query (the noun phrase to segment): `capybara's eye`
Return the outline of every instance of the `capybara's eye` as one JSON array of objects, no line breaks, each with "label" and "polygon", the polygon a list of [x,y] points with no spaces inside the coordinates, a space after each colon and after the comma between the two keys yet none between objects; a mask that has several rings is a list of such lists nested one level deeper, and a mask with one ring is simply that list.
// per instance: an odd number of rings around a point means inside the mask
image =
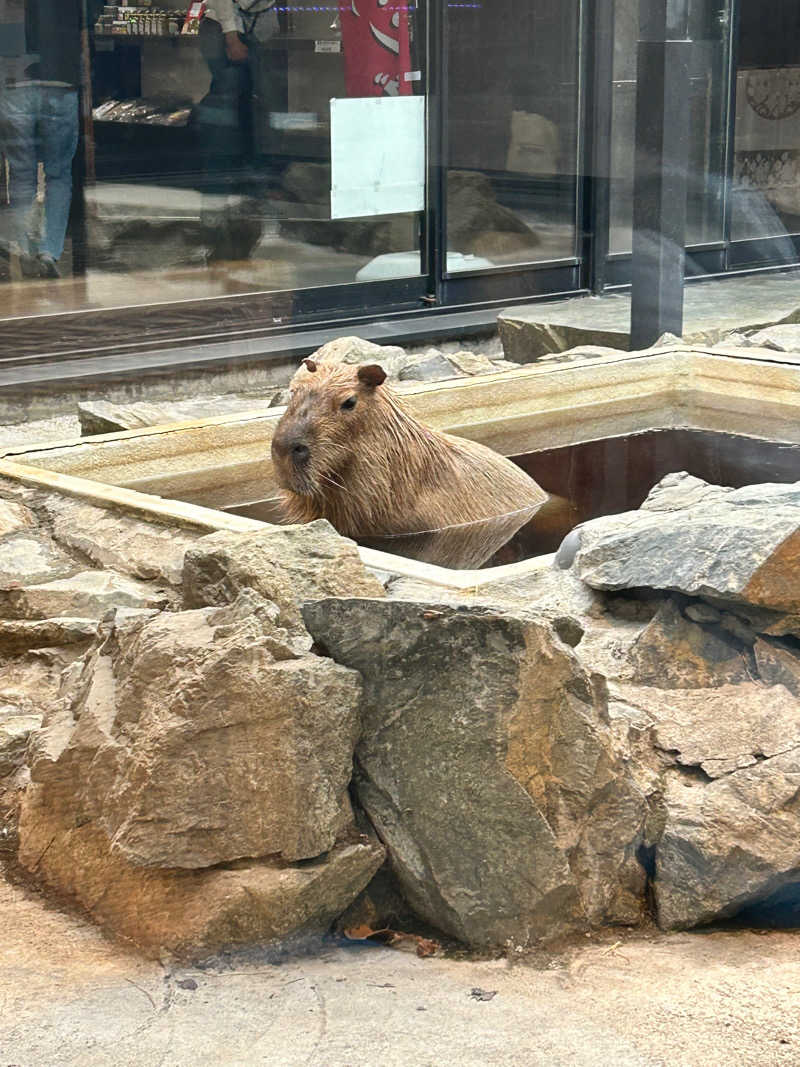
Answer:
[{"label": "capybara's eye", "polygon": [[356,406],[357,400],[357,396],[351,396],[341,403],[341,410],[352,410]]}]

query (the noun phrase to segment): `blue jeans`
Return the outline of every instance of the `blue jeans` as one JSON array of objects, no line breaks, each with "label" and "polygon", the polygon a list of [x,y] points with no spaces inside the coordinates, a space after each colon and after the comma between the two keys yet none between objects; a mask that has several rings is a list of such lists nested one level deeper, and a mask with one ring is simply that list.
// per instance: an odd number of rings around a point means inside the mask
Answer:
[{"label": "blue jeans", "polygon": [[[72,194],[72,162],[78,143],[78,95],[75,89],[37,85],[29,85],[0,91],[0,151],[6,158],[9,170],[10,203],[0,211],[0,240],[9,245],[18,245],[24,251],[45,253],[58,261],[63,251]],[[44,233],[38,248],[30,248],[27,232],[28,217],[37,191],[37,164],[43,163],[45,176]]]}]

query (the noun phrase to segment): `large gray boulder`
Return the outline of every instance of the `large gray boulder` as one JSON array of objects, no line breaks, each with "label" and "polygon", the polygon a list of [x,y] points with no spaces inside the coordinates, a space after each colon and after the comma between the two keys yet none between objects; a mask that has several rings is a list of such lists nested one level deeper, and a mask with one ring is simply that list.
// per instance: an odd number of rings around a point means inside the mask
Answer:
[{"label": "large gray boulder", "polygon": [[576,532],[577,550],[572,565],[577,576],[596,589],[611,590],[646,587],[748,604],[788,613],[800,613],[800,482],[788,485],[774,484],[753,485],[737,490],[708,484],[686,473],[668,475],[652,491],[639,511],[604,517],[583,524]]},{"label": "large gray boulder", "polygon": [[110,851],[136,867],[201,868],[250,857],[273,855],[288,861],[313,858],[330,849],[351,818],[347,790],[357,730],[358,677],[354,672],[318,656],[296,652],[286,632],[277,625],[278,608],[248,591],[231,607],[122,618],[79,670],[70,671],[62,703],[45,716],[43,728],[31,741],[31,778],[45,799],[77,824],[92,820],[106,835]]},{"label": "large gray boulder", "polygon": [[642,911],[645,875],[636,857],[642,838],[646,803],[613,748],[602,681],[587,674],[547,621],[529,612],[479,605],[469,607],[426,600],[341,599],[307,604],[302,615],[315,640],[339,662],[359,670],[363,676],[362,733],[358,747],[356,785],[359,798],[389,852],[393,868],[412,906],[426,919],[461,940],[479,946],[522,944],[582,927],[587,922],[636,922]]}]

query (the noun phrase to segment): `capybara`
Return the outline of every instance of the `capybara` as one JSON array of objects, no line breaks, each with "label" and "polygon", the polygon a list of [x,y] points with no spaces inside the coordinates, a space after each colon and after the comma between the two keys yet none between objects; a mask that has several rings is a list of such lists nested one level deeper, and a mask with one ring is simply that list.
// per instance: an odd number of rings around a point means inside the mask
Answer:
[{"label": "capybara", "polygon": [[547,494],[527,475],[506,458],[477,443],[437,431],[412,417],[386,382],[386,372],[377,364],[360,366],[307,358],[291,380],[289,403],[272,440],[272,456],[286,521],[302,523],[325,517],[340,533],[362,544],[444,566],[464,568],[480,567],[527,522],[547,500]]}]

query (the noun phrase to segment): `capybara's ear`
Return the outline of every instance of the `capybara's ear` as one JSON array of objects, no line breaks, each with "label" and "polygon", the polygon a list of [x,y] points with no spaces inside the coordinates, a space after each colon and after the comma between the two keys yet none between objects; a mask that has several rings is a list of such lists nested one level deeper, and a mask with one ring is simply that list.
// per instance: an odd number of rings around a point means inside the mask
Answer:
[{"label": "capybara's ear", "polygon": [[368,365],[364,366],[360,366],[357,373],[357,377],[361,383],[371,388],[374,388],[382,384],[385,380],[387,375],[383,368],[378,365]]},{"label": "capybara's ear", "polygon": [[317,365],[315,361],[309,358],[305,358],[307,359],[302,360],[302,365],[306,367],[309,372],[313,373],[317,371]]}]

